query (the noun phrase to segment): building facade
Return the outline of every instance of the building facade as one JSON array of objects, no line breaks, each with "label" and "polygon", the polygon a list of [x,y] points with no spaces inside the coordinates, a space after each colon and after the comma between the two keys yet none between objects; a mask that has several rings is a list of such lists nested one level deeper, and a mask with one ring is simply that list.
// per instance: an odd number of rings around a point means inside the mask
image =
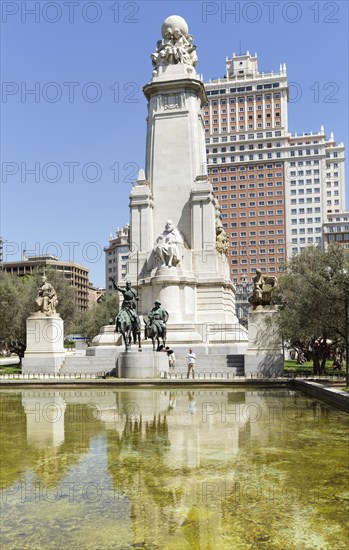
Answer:
[{"label": "building facade", "polygon": [[20,276],[31,275],[35,269],[40,268],[49,267],[54,269],[61,273],[70,285],[76,289],[76,302],[80,311],[85,311],[88,307],[88,287],[89,283],[88,278],[89,270],[83,266],[72,262],[61,260],[54,256],[25,256],[22,261],[8,262],[3,262],[3,271],[10,274]]},{"label": "building facade", "polygon": [[324,237],[325,247],[332,242],[335,242],[349,250],[349,211],[343,211],[334,215],[330,214],[324,224]]},{"label": "building facade", "polygon": [[110,234],[108,247],[104,247],[105,255],[105,266],[106,282],[105,280],[106,295],[112,294],[113,290],[113,285],[110,278],[115,278],[117,282],[125,279],[127,271],[127,264],[129,256],[129,226],[128,224],[121,228],[117,228],[114,236]]},{"label": "building facade", "polygon": [[226,61],[226,75],[224,79],[213,80],[205,84],[209,102],[204,111],[204,116],[209,176],[215,193],[219,200],[222,212],[222,220],[230,241],[231,278],[235,284],[245,280],[251,281],[257,267],[267,274],[275,274],[281,269],[285,258],[286,242],[285,197],[285,152],[288,141],[288,122],[287,117],[288,85],[285,65],[281,66],[278,73],[259,74],[257,56],[247,55],[234,56]]},{"label": "building facade", "polygon": [[344,170],[344,145],[335,143],[333,133],[327,141],[323,126],[318,134],[306,134],[290,136],[287,151],[287,159],[285,164],[286,196],[285,201],[289,207],[285,209],[286,215],[286,226],[287,256],[300,253],[308,245],[321,245],[325,243],[325,224],[329,215],[337,214],[345,209]]},{"label": "building facade", "polygon": [[224,77],[207,81],[205,86],[209,102],[203,109],[207,157],[207,169],[214,192],[220,202],[223,224],[229,237],[231,278],[237,288],[237,311],[242,304],[242,311],[246,310],[248,303],[246,297],[256,268],[269,275],[274,275],[283,270],[284,261],[294,253],[298,253],[307,245],[323,245],[325,238],[324,229],[327,216],[339,213],[345,209],[344,145],[335,143],[333,133],[327,141],[323,126],[316,134],[291,135],[288,130],[288,84],[285,64],[281,65],[278,72],[259,73],[257,55],[251,56],[248,51],[246,55],[235,55],[226,61],[226,73]]}]

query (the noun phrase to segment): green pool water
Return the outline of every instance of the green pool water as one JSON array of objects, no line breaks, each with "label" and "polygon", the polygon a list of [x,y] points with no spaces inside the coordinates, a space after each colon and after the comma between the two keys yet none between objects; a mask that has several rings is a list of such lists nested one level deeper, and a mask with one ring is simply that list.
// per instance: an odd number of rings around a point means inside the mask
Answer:
[{"label": "green pool water", "polygon": [[316,400],[286,389],[199,389],[188,392],[184,389],[88,389],[0,391],[1,415],[1,549],[117,549],[212,550],[251,549],[286,550],[348,549],[348,415]]}]

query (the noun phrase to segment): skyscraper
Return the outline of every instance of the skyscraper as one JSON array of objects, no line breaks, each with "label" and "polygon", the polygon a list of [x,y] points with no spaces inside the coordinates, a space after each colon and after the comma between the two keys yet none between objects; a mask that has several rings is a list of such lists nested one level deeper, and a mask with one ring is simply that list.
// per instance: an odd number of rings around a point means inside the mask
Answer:
[{"label": "skyscraper", "polygon": [[257,54],[253,56],[248,52],[226,60],[226,73],[223,78],[213,79],[205,84],[209,102],[204,108],[204,117],[208,170],[213,189],[220,202],[224,227],[229,237],[230,247],[231,277],[234,283],[250,283],[257,267],[267,274],[274,274],[282,270],[285,259],[293,253],[298,253],[308,244],[323,244],[323,225],[328,215],[340,212],[345,208],[344,183],[344,145],[335,143],[333,135],[327,140],[322,126],[320,132],[292,136],[288,130],[288,84],[285,64],[280,65],[279,72],[259,73]]},{"label": "skyscraper", "polygon": [[224,226],[229,236],[230,244],[231,278],[235,284],[245,278],[250,281],[259,266],[263,272],[272,274],[281,269],[285,257],[286,241],[285,196],[285,165],[288,142],[288,126],[287,115],[288,85],[285,65],[281,66],[278,73],[259,73],[257,56],[251,56],[248,51],[246,55],[236,56],[226,60],[226,74],[224,78],[205,83],[209,104],[204,110],[205,129],[209,175],[215,192],[220,201]]}]

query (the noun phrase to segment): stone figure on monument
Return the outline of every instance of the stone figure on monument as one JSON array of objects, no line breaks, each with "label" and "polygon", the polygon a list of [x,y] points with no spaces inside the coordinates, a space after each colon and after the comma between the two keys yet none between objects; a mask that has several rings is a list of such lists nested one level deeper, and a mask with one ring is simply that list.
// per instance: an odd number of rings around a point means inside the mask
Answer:
[{"label": "stone figure on monument", "polygon": [[45,274],[42,277],[42,283],[38,291],[37,297],[35,301],[36,306],[36,310],[42,312],[48,316],[56,313],[56,307],[58,303],[57,295],[55,290],[51,284],[47,282],[47,278]]},{"label": "stone figure on monument", "polygon": [[228,255],[229,251],[229,245],[228,236],[224,229],[222,225],[216,227],[216,249],[218,253],[222,253],[223,254]]},{"label": "stone figure on monument", "polygon": [[181,261],[181,248],[183,244],[183,239],[180,233],[171,220],[167,220],[164,231],[157,238],[154,250],[156,261],[162,267],[166,266],[171,267],[178,267]]},{"label": "stone figure on monument", "polygon": [[164,22],[162,28],[162,40],[157,42],[157,49],[151,56],[152,61],[154,68],[174,64],[186,64],[195,67],[197,62],[196,47],[193,43],[193,38],[188,32],[188,27],[184,19],[178,16],[169,16]]},{"label": "stone figure on monument", "polygon": [[277,278],[272,276],[263,276],[262,271],[256,268],[256,275],[253,279],[254,286],[253,293],[249,298],[249,301],[254,308],[254,309],[259,306],[266,306],[271,304],[273,290],[277,287]]}]

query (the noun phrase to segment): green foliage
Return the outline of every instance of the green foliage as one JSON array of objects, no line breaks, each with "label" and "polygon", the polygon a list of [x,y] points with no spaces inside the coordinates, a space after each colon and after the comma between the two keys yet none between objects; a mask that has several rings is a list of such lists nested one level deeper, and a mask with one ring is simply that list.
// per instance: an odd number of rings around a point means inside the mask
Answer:
[{"label": "green foliage", "polygon": [[[0,345],[5,347],[22,358],[26,347],[26,320],[35,310],[35,300],[37,296],[38,289],[41,285],[42,269],[36,269],[31,276],[26,276],[21,278],[15,275],[0,273]],[[57,310],[65,322],[65,333],[71,332],[77,314],[77,307],[75,301],[75,291],[65,279],[62,274],[53,269],[47,269],[46,273],[48,280],[55,289],[58,297],[58,303]]]},{"label": "green foliage", "polygon": [[82,313],[75,326],[75,332],[80,334],[86,338],[89,345],[91,344],[93,338],[99,333],[102,326],[110,324],[110,322],[114,323],[115,318],[119,308],[119,297],[117,293],[107,297],[102,300],[92,308]]},{"label": "green foliage", "polygon": [[278,316],[279,327],[284,339],[295,349],[312,355],[314,366],[314,372],[320,374],[324,369],[326,360],[334,349],[345,350],[346,318],[346,307],[348,303],[349,281],[349,257],[347,251],[337,245],[331,245],[326,251],[316,247],[306,247],[302,253],[291,258],[286,267],[286,273],[280,278],[277,299],[280,305]]}]

